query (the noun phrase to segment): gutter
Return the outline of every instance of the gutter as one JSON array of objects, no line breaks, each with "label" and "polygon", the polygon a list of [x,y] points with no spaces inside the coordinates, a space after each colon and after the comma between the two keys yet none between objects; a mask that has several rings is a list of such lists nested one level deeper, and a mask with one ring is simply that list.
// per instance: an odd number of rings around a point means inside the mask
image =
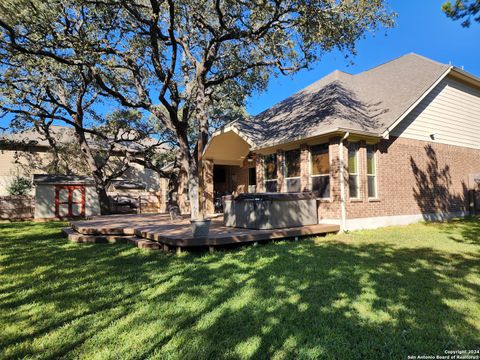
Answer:
[{"label": "gutter", "polygon": [[346,206],[345,183],[344,175],[345,171],[344,148],[344,142],[349,136],[351,132],[346,132],[344,136],[340,139],[339,148],[340,172],[340,187],[341,209],[341,231],[346,232]]},{"label": "gutter", "polygon": [[252,147],[251,150],[252,151],[262,150],[276,147],[291,143],[298,142],[303,142],[307,140],[319,137],[330,135],[339,135],[343,133],[348,133],[353,135],[357,135],[367,137],[380,139],[383,138],[383,133],[371,132],[359,130],[355,130],[339,127],[331,129],[321,132],[315,134],[315,135],[306,137],[300,136],[284,141],[274,142],[265,146],[260,146]]}]

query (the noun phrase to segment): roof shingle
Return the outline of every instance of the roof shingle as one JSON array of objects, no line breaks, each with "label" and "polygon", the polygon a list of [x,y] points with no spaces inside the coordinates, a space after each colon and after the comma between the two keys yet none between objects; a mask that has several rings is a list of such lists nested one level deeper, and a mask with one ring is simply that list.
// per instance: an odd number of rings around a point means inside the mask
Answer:
[{"label": "roof shingle", "polygon": [[449,65],[439,63],[416,54],[410,53],[361,73],[353,75],[336,70],[328,75],[256,116],[229,123],[259,148],[267,147],[327,133],[342,129],[364,133],[381,134],[386,130],[410,107],[449,69]]}]

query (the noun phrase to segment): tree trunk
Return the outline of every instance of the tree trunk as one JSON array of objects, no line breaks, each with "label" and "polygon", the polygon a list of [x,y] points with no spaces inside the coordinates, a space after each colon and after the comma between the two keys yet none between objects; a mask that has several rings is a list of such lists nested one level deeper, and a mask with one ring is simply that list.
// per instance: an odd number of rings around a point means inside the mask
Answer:
[{"label": "tree trunk", "polygon": [[189,163],[188,182],[189,195],[191,214],[191,219],[199,219],[203,218],[202,213],[200,207],[200,196],[199,179],[198,168],[196,163],[193,157]]},{"label": "tree trunk", "polygon": [[188,143],[188,137],[186,132],[183,128],[178,128],[177,131],[179,146],[179,154],[180,166],[185,170],[187,174],[188,184],[188,191],[190,206],[190,211],[191,219],[199,219],[200,215],[199,206],[199,193],[198,168],[197,163],[191,155]]},{"label": "tree trunk", "polygon": [[[167,200],[166,209],[170,216],[171,220],[175,220],[181,218],[181,212],[179,202],[179,180],[182,171],[181,167],[177,166],[179,158],[177,157],[171,173],[168,179],[167,192]],[[178,168],[178,173],[175,172]]]},{"label": "tree trunk", "polygon": [[206,214],[205,201],[205,192],[206,188],[204,180],[203,167],[203,154],[204,148],[208,140],[208,118],[206,110],[206,103],[205,88],[201,76],[199,76],[197,80],[196,109],[196,118],[198,122],[198,130],[197,153],[198,160],[197,161],[198,186],[200,218],[204,219]]},{"label": "tree trunk", "polygon": [[99,169],[97,165],[93,154],[89,146],[85,136],[85,132],[83,131],[81,126],[75,128],[75,134],[80,146],[81,151],[93,178],[95,183],[95,188],[98,196],[101,215],[107,215],[111,213],[110,206],[110,202],[106,190],[106,186],[101,169]]},{"label": "tree trunk", "polygon": [[[108,195],[106,191],[106,187],[102,182],[95,180],[95,188],[98,196],[101,216],[102,215],[107,215],[111,213],[110,202]],[[96,179],[95,175],[93,179]]]}]

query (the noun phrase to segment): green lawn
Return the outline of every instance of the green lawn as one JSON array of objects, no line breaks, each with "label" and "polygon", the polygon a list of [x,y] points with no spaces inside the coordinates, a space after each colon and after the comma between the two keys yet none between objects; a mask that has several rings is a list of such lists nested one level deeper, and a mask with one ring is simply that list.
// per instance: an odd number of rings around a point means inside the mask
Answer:
[{"label": "green lawn", "polygon": [[445,349],[478,349],[480,341],[480,219],[471,219],[442,224],[420,224],[332,236],[295,242],[286,241],[207,254],[166,255],[121,245],[78,245],[69,243],[59,235],[61,223],[20,223],[0,225],[0,358],[158,358],[181,359],[218,358],[247,359],[251,358],[406,359],[407,355],[442,355]]}]

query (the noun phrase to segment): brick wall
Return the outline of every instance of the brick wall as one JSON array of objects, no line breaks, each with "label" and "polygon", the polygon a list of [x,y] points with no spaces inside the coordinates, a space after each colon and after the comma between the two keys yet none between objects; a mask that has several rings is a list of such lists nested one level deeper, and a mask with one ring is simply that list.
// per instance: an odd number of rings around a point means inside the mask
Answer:
[{"label": "brick wall", "polygon": [[336,137],[329,140],[330,174],[330,199],[322,199],[317,200],[319,222],[323,219],[340,219],[341,215],[340,200],[341,196],[340,187],[340,173],[339,171],[340,167],[339,148],[340,138]]},{"label": "brick wall", "polygon": [[257,181],[256,190],[258,192],[263,192],[265,191],[264,182],[264,161],[263,156],[259,155],[261,154],[257,154],[255,155],[256,167],[256,183]]},{"label": "brick wall", "polygon": [[285,152],[282,150],[277,150],[277,192],[281,192],[285,191],[285,186],[284,175],[285,167],[284,160]]},{"label": "brick wall", "polygon": [[[345,172],[344,170],[347,219],[401,215],[415,215],[425,213],[444,213],[468,210],[468,191],[469,174],[480,173],[480,150],[459,147],[431,142],[394,137],[377,144],[376,158],[377,178],[377,198],[368,199],[367,188],[367,164],[366,141],[357,142],[359,150],[358,159],[360,195],[358,199],[350,199],[348,187],[348,141],[345,141],[344,152]],[[323,219],[341,219],[340,198],[340,177],[339,138],[331,138],[329,147],[330,161],[330,199],[318,199],[319,222]],[[310,164],[307,145],[301,145],[301,176],[302,190],[309,189]],[[262,159],[260,155],[257,160],[257,183],[258,191],[263,191],[263,177],[264,171]],[[279,151],[276,156],[283,157],[283,152]]]},{"label": "brick wall", "polygon": [[232,166],[231,169],[230,175],[232,179],[232,185],[236,192],[237,193],[244,193],[248,191],[249,173],[249,168],[246,166],[239,167],[235,166]]},{"label": "brick wall", "polygon": [[310,189],[310,163],[309,148],[307,144],[301,144],[300,147],[300,162],[301,160],[300,167],[300,175],[301,187],[301,191],[309,191]]},{"label": "brick wall", "polygon": [[356,218],[397,215],[411,215],[423,213],[443,213],[467,210],[467,202],[468,174],[480,171],[480,150],[464,148],[455,146],[402,138],[393,138],[379,142],[376,154],[378,199],[368,199],[366,177],[366,157],[365,144],[361,143],[359,158],[360,180],[360,200],[350,200],[347,193],[347,218]]}]

